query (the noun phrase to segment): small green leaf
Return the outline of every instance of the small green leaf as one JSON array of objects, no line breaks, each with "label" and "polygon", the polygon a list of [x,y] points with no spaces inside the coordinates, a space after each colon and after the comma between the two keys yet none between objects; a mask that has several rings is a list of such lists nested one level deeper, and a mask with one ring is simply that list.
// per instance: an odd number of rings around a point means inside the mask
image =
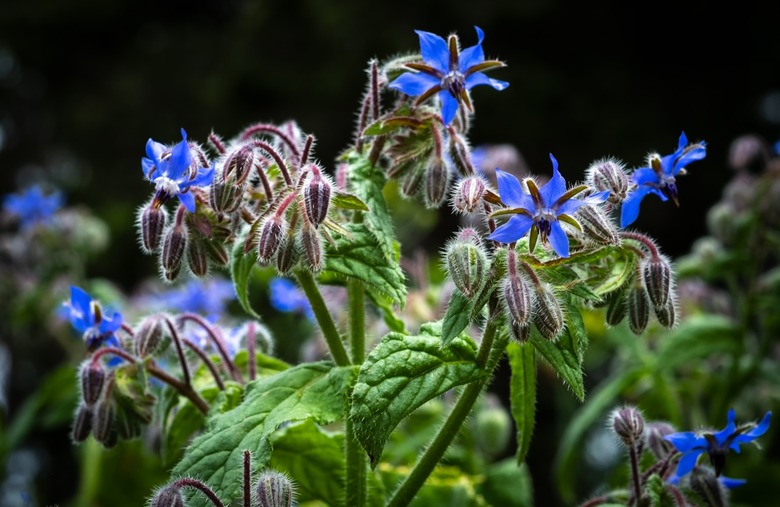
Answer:
[{"label": "small green leaf", "polygon": [[346,210],[369,211],[368,206],[359,198],[355,195],[340,191],[336,191],[331,193],[331,204],[337,208]]},{"label": "small green leaf", "polygon": [[[347,391],[355,376],[355,367],[334,367],[329,361],[303,364],[249,383],[242,403],[235,409],[208,417],[206,431],[194,439],[173,471],[174,475],[195,477],[206,482],[221,499],[237,498],[241,486],[243,450],[253,451],[253,465],[256,471],[267,465],[271,455],[270,436],[285,423],[310,419],[320,424],[328,424],[344,418],[347,408]],[[210,503],[200,495],[192,495],[188,504],[192,507],[206,507]]]},{"label": "small green leaf", "polygon": [[601,272],[598,280],[593,289],[596,294],[600,296],[610,293],[623,287],[626,283],[635,274],[635,256],[626,254],[623,250],[616,250],[614,255],[611,256],[605,264],[605,269]]},{"label": "small green leaf", "polygon": [[571,297],[565,298],[567,326],[564,332],[569,334],[573,347],[576,352],[578,360],[580,364],[584,361],[584,357],[588,347],[589,341],[584,322],[578,306],[573,301]]},{"label": "small green leaf", "polygon": [[565,265],[558,265],[546,267],[543,264],[538,270],[544,279],[551,283],[559,292],[565,292],[589,301],[600,301],[600,296],[593,291],[576,271],[570,267]]},{"label": "small green leaf", "polygon": [[442,322],[442,344],[446,345],[469,326],[471,313],[474,300],[469,298],[456,288],[452,293],[445,315]]},{"label": "small green leaf", "polygon": [[405,323],[398,315],[396,308],[394,307],[392,299],[384,295],[373,290],[368,290],[367,293],[372,302],[380,312],[389,330],[407,334]]},{"label": "small green leaf", "polygon": [[254,249],[246,253],[244,251],[244,242],[247,231],[244,231],[244,233],[240,234],[234,243],[231,254],[230,268],[231,276],[238,300],[244,310],[252,317],[261,321],[261,318],[250,305],[249,298],[249,283],[251,274],[253,269],[257,264],[257,254]]},{"label": "small green leaf", "polygon": [[529,343],[521,344],[510,342],[506,348],[511,369],[510,392],[511,412],[517,428],[517,452],[516,457],[518,466],[523,463],[529,449],[535,422],[536,382],[536,371],[535,354],[533,346]]},{"label": "small green leaf", "polygon": [[549,364],[558,374],[572,391],[579,401],[584,401],[585,396],[582,367],[578,357],[578,350],[569,331],[565,329],[557,340],[553,342],[543,337],[534,326],[530,334],[529,341]]},{"label": "small green leaf", "polygon": [[452,340],[446,348],[441,346],[441,331],[434,326],[426,326],[420,335],[412,336],[396,333],[388,333],[369,355],[361,368],[353,391],[350,417],[354,424],[357,439],[368,453],[372,466],[376,466],[388,437],[402,419],[426,402],[456,386],[466,384],[482,377],[485,373],[475,362],[477,346],[472,341],[462,335]]},{"label": "small green leaf", "polygon": [[741,333],[738,327],[728,318],[717,315],[694,315],[686,319],[663,339],[658,350],[657,363],[659,369],[669,370],[684,364],[696,363],[699,359],[708,357],[714,354],[724,354],[729,355],[738,351]]}]

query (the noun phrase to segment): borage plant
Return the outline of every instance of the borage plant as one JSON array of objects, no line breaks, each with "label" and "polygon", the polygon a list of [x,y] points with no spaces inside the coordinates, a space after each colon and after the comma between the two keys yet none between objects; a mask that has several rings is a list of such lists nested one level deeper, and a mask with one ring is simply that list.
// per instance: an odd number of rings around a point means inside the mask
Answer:
[{"label": "borage plant", "polygon": [[[538,361],[547,362],[578,401],[585,400],[583,363],[589,339],[582,313],[606,306],[606,323],[617,323],[627,315],[632,333],[642,334],[653,315],[662,326],[672,328],[679,319],[673,266],[651,237],[616,226],[621,205],[623,226],[636,219],[640,200],[650,192],[677,201],[676,179],[688,163],[705,158],[705,143],[689,143],[683,133],[676,151],[629,175],[622,163],[609,157],[594,162],[579,185],[567,185],[552,154],[552,175],[546,182],[495,170],[495,180],[474,163],[468,136],[475,108],[470,91],[480,84],[504,91],[508,84],[485,75],[504,66],[502,61],[484,59],[482,30],[477,28],[477,44],[462,50],[457,36],[442,37],[419,30],[420,53],[368,64],[368,85],[360,106],[354,140],[329,171],[314,158],[315,138],[293,123],[256,123],[229,139],[213,132],[202,145],[189,139],[183,129],[176,145],[148,140],[141,166],[156,192],[139,210],[137,221],[142,251],[158,256],[161,278],[174,283],[186,274],[201,278],[226,270],[247,320],[232,325],[189,311],[151,313],[132,325],[118,312],[108,313],[83,290],[75,287],[69,307],[72,323],[85,334],[89,355],[80,370],[82,396],[72,434],[77,442],[92,435],[106,447],[137,436],[150,423],[160,428],[163,458],[172,465],[171,481],[151,496],[151,506],[262,505],[291,505],[292,501],[351,506],[452,505],[530,505],[530,478],[522,465],[533,439]],[[423,318],[404,307],[410,294],[385,188],[391,183],[405,199],[468,216],[470,225],[455,232],[442,254],[447,281],[424,280],[444,312]],[[251,298],[260,273],[275,280],[274,306],[312,317],[325,353],[293,365],[272,357],[274,339]],[[506,356],[511,367],[511,414],[517,434],[515,459],[498,460],[512,426],[505,411],[485,391],[500,360]],[[667,497],[677,501],[679,475],[693,466],[685,456],[674,476],[667,452],[665,466],[649,467],[643,482],[624,496],[628,504],[645,505],[647,483],[673,492]],[[639,440],[636,418],[630,420],[618,434]],[[705,436],[671,438],[675,445],[703,445]],[[716,434],[718,448],[729,445]]]}]

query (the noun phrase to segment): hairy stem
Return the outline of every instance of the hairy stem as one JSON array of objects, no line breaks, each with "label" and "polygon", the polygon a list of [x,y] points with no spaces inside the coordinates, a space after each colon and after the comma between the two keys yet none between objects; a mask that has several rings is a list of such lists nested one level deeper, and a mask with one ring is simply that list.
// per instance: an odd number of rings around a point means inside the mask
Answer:
[{"label": "hairy stem", "polygon": [[297,269],[295,274],[301,287],[310,303],[315,316],[329,348],[330,353],[338,366],[347,366],[351,364],[345,348],[342,342],[338,331],[327,308],[317,285],[311,272],[303,269]]},{"label": "hairy stem", "polygon": [[[365,453],[355,437],[353,423],[348,416],[346,423],[346,443],[345,448],[347,473],[346,482],[346,505],[357,507],[364,507],[366,500],[367,461]],[[352,364],[362,364],[365,357],[365,295],[363,283],[355,279],[348,279],[348,294],[350,345]]]}]

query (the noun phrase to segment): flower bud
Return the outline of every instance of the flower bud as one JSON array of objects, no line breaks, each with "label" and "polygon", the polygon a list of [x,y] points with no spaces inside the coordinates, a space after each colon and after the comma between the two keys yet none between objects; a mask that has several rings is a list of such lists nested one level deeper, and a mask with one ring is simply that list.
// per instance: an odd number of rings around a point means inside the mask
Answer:
[{"label": "flower bud", "polygon": [[[509,250],[507,258],[508,271],[507,276],[504,280],[502,293],[511,324],[520,328],[527,327],[531,319],[534,301],[532,285],[524,274],[518,271],[517,266],[516,252]],[[527,334],[527,330],[518,329],[517,331]]]},{"label": "flower bud", "polygon": [[274,471],[264,471],[259,477],[255,489],[257,501],[260,507],[291,507],[295,496],[295,489],[292,482],[287,476],[282,473]]},{"label": "flower bud", "polygon": [[509,324],[509,330],[511,334],[511,337],[515,339],[519,343],[523,343],[527,342],[530,336],[531,332],[531,326],[529,322],[523,325],[519,324],[512,319]]},{"label": "flower bud", "polygon": [[106,447],[112,447],[116,442],[117,436],[115,431],[113,431],[114,408],[110,400],[104,400],[103,402],[95,406],[93,410],[93,416],[92,420],[93,434],[95,438]]},{"label": "flower bud", "polygon": [[163,328],[160,320],[157,316],[153,315],[146,318],[142,321],[134,332],[134,351],[137,356],[144,358],[154,354],[157,350],[162,340]]},{"label": "flower bud", "polygon": [[415,165],[414,164],[404,177],[402,181],[401,190],[402,195],[408,198],[412,198],[419,192],[423,185],[423,182],[426,171]]},{"label": "flower bud", "polygon": [[209,195],[210,205],[216,212],[229,214],[235,212],[241,206],[244,190],[244,185],[236,180],[235,175],[231,175],[226,178],[214,177],[211,184]]},{"label": "flower bud", "polygon": [[212,262],[218,266],[227,266],[229,262],[229,257],[224,244],[216,240],[210,239],[202,241],[208,257]]},{"label": "flower bud", "polygon": [[312,176],[305,184],[303,189],[304,205],[304,209],[309,220],[317,227],[326,219],[330,203],[331,189],[331,183],[323,176],[318,168],[312,164],[309,166],[313,166],[317,169],[311,171]]},{"label": "flower bud", "polygon": [[729,148],[728,158],[730,166],[737,171],[743,171],[757,174],[763,171],[771,155],[769,147],[764,139],[754,134],[747,134],[736,138],[732,142]]},{"label": "flower bud", "polygon": [[459,133],[453,133],[450,137],[448,145],[448,151],[450,158],[459,174],[464,175],[475,174],[475,169],[473,166],[473,161],[469,153],[469,147],[467,142]]},{"label": "flower bud", "polygon": [[564,317],[561,307],[553,290],[549,285],[543,284],[536,288],[536,310],[533,315],[533,322],[541,334],[546,338],[550,340],[555,340],[563,328],[564,324]]},{"label": "flower bud", "polygon": [[575,215],[576,220],[581,226],[584,234],[590,239],[599,244],[616,245],[620,243],[619,236],[615,227],[612,222],[601,207],[592,205],[583,205],[577,211]]},{"label": "flower bud", "polygon": [[192,273],[197,277],[204,277],[208,272],[208,258],[204,241],[209,241],[198,238],[191,238],[187,245],[187,257],[188,265]]},{"label": "flower bud", "polygon": [[607,302],[607,309],[606,320],[608,325],[612,326],[616,326],[622,322],[628,312],[625,295],[621,289],[610,293]]},{"label": "flower bud", "polygon": [[725,507],[729,505],[727,491],[718,478],[714,470],[709,467],[703,466],[695,466],[689,477],[689,488],[707,505],[713,507]]},{"label": "flower bud", "polygon": [[646,425],[645,439],[648,447],[658,460],[662,460],[668,457],[672,453],[677,451],[674,445],[663,437],[676,432],[675,428],[666,422],[651,422]]},{"label": "flower bud", "polygon": [[262,224],[257,246],[258,260],[261,264],[268,264],[276,253],[286,232],[287,227],[283,217],[273,212]]},{"label": "flower bud", "polygon": [[607,201],[616,204],[622,202],[626,197],[629,185],[629,180],[625,170],[625,165],[619,160],[612,158],[606,158],[597,161],[590,165],[587,171],[586,183],[597,191],[602,191],[607,190],[611,192]]},{"label": "flower bud", "polygon": [[455,211],[465,213],[471,213],[478,210],[486,191],[487,186],[483,178],[479,176],[470,176],[460,180],[453,195],[453,207]]},{"label": "flower bud", "polygon": [[151,203],[142,209],[139,218],[139,223],[141,235],[141,243],[142,249],[147,255],[155,252],[159,246],[163,231],[167,223],[167,210],[163,207],[155,207]]},{"label": "flower bud", "polygon": [[634,407],[624,407],[614,411],[611,416],[612,422],[612,427],[617,435],[626,446],[632,446],[641,440],[644,432],[645,422],[643,417],[639,410]]},{"label": "flower bud", "polygon": [[106,373],[102,366],[98,363],[94,363],[88,359],[83,364],[80,371],[80,379],[82,398],[87,406],[91,406],[98,402],[102,396],[106,377]]},{"label": "flower bud", "polygon": [[92,408],[83,403],[79,405],[74,421],[71,434],[73,441],[79,443],[84,442],[88,437],[92,429],[92,421],[93,417]]},{"label": "flower bud", "polygon": [[178,488],[173,485],[168,485],[158,490],[150,502],[148,507],[184,507],[185,505],[184,500]]},{"label": "flower bud", "polygon": [[641,284],[637,284],[636,286],[629,290],[627,300],[627,305],[629,321],[629,326],[632,332],[636,335],[642,334],[647,326],[650,312],[650,306],[646,290]]},{"label": "flower bud", "polygon": [[160,260],[164,276],[167,280],[172,282],[177,278],[182,266],[183,259],[188,240],[187,235],[187,227],[182,223],[180,224],[175,224],[169,228],[165,235]]},{"label": "flower bud", "polygon": [[298,246],[294,238],[288,235],[283,242],[277,253],[276,262],[277,271],[281,274],[285,274],[289,273],[299,260],[300,256]]},{"label": "flower bud", "polygon": [[425,204],[427,208],[435,209],[439,207],[446,197],[450,178],[449,169],[442,159],[436,159],[425,172]]},{"label": "flower bud", "polygon": [[677,306],[675,297],[670,297],[662,308],[654,308],[658,322],[663,326],[667,328],[673,328],[676,322],[677,316]]},{"label": "flower bud", "polygon": [[253,144],[246,144],[232,151],[226,158],[223,167],[222,178],[214,178],[215,181],[220,179],[226,184],[233,180],[238,186],[242,186],[255,166],[256,158],[255,150]]},{"label": "flower bud", "polygon": [[304,255],[306,260],[305,264],[308,269],[315,273],[319,272],[323,268],[324,254],[324,250],[320,238],[319,233],[315,227],[308,223],[304,223],[300,233],[300,241]]},{"label": "flower bud", "polygon": [[650,301],[655,308],[663,308],[671,295],[673,285],[671,264],[666,256],[660,255],[643,259],[641,263],[641,268],[645,285]]},{"label": "flower bud", "polygon": [[448,272],[456,287],[467,297],[473,297],[481,288],[485,280],[488,260],[481,241],[475,230],[469,228],[461,230],[455,240],[450,241],[446,248],[445,258]]}]

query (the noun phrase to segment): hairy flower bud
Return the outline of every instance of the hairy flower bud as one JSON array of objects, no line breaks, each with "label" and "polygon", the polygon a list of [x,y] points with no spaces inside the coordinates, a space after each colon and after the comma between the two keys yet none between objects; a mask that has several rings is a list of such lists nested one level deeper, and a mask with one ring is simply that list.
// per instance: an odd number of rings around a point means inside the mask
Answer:
[{"label": "hairy flower bud", "polygon": [[93,434],[96,440],[108,448],[116,444],[117,437],[116,432],[113,431],[114,409],[112,402],[109,400],[105,400],[93,407],[93,416],[92,420]]},{"label": "hairy flower bud", "polygon": [[450,158],[459,174],[464,175],[474,174],[475,170],[469,148],[468,143],[464,137],[457,133],[453,133],[450,137],[448,145],[448,151]]},{"label": "hairy flower bud", "polygon": [[71,433],[74,442],[80,443],[85,441],[91,432],[92,428],[92,421],[93,417],[92,408],[83,403],[78,406],[78,408],[75,416]]},{"label": "hairy flower bud", "polygon": [[231,175],[226,178],[215,177],[212,181],[209,194],[210,205],[216,212],[229,214],[236,211],[241,205],[244,191],[244,184],[236,179],[236,175]]},{"label": "hairy flower bud", "polygon": [[612,426],[615,432],[624,444],[631,447],[641,440],[644,432],[645,422],[643,417],[639,410],[634,407],[623,407],[614,411],[611,416]]},{"label": "hairy flower bud", "polygon": [[677,308],[676,297],[670,297],[662,308],[654,308],[658,322],[663,326],[667,328],[673,328],[676,322],[677,316]]},{"label": "hairy flower bud", "polygon": [[208,272],[208,258],[204,242],[207,241],[199,237],[193,237],[188,241],[187,248],[187,257],[188,265],[192,273],[197,277],[204,277]]},{"label": "hairy flower bud", "polygon": [[467,297],[473,297],[482,287],[486,279],[488,259],[481,241],[475,230],[468,228],[460,231],[456,239],[449,242],[445,251],[445,259],[448,272],[456,287]]},{"label": "hairy flower bud", "polygon": [[257,501],[260,507],[291,507],[295,496],[295,490],[293,482],[285,474],[278,472],[269,470],[264,472],[259,477],[255,489]]},{"label": "hairy flower bud", "polygon": [[235,149],[228,154],[223,165],[222,178],[214,178],[214,180],[220,179],[225,183],[229,183],[232,179],[238,186],[242,186],[255,166],[256,158],[255,148],[253,144],[246,144]]},{"label": "hairy flower bud", "polygon": [[155,207],[152,203],[141,209],[138,221],[141,234],[141,246],[144,253],[149,254],[154,253],[159,246],[163,231],[167,223],[167,210],[163,207]]},{"label": "hairy flower bud", "polygon": [[629,180],[625,170],[625,165],[619,160],[612,158],[605,158],[592,163],[587,170],[586,183],[597,191],[602,191],[607,190],[611,192],[608,201],[614,204],[622,202],[626,197],[629,185]]},{"label": "hairy flower bud", "polygon": [[696,466],[691,473],[689,479],[689,486],[704,503],[706,505],[713,507],[726,507],[729,505],[727,491],[725,487],[720,482],[716,473],[712,468],[704,466]]},{"label": "hairy flower bud", "polygon": [[511,337],[515,339],[519,343],[523,343],[527,342],[530,337],[531,331],[531,327],[530,323],[520,324],[513,320],[511,320],[509,326]]},{"label": "hairy flower bud", "polygon": [[[531,283],[523,273],[518,271],[516,253],[510,249],[507,258],[507,276],[504,280],[502,291],[503,297],[511,324],[520,328],[527,327],[531,319],[534,302],[533,287]],[[527,334],[527,330],[521,332]]]},{"label": "hairy flower bud", "polygon": [[205,239],[203,242],[208,257],[212,262],[218,266],[227,266],[230,260],[224,244],[214,239]]},{"label": "hairy flower bud", "polygon": [[425,172],[425,179],[424,183],[425,191],[425,204],[427,208],[435,209],[439,207],[446,197],[450,178],[449,169],[443,160],[437,158]]},{"label": "hairy flower bud", "polygon": [[478,210],[486,191],[487,187],[484,179],[480,176],[470,176],[460,180],[456,186],[452,201],[453,209],[458,212],[467,213],[471,213]]},{"label": "hairy flower bud", "polygon": [[629,326],[632,332],[636,335],[642,334],[646,328],[649,320],[650,310],[650,305],[646,289],[640,284],[638,284],[629,290],[627,298],[627,305],[629,321]]},{"label": "hairy flower bud", "polygon": [[98,402],[102,396],[106,378],[106,373],[103,367],[98,363],[94,363],[88,359],[83,364],[80,370],[80,381],[82,398],[87,406],[91,406]]},{"label": "hairy flower bud", "polygon": [[619,236],[615,227],[612,222],[601,207],[587,204],[580,207],[575,214],[575,218],[581,226],[586,237],[599,244],[615,245],[620,243]]},{"label": "hairy flower bud", "polygon": [[185,505],[184,500],[179,490],[179,488],[173,485],[168,485],[158,490],[150,502],[148,507],[184,507]]},{"label": "hairy flower bud", "polygon": [[134,350],[136,355],[142,358],[148,357],[156,352],[162,340],[163,331],[160,318],[155,315],[151,315],[143,320],[134,331]]},{"label": "hairy flower bud", "polygon": [[536,288],[536,310],[533,315],[533,322],[541,334],[546,338],[550,340],[555,340],[558,336],[563,328],[564,324],[564,316],[559,302],[552,288],[548,284],[543,284]]},{"label": "hairy flower bud", "polygon": [[627,316],[627,304],[625,295],[622,289],[609,294],[606,314],[605,319],[607,324],[611,326],[617,326]]},{"label": "hairy flower bud", "polygon": [[676,432],[676,429],[668,423],[664,422],[651,422],[646,425],[645,440],[648,447],[658,460],[666,459],[672,453],[677,451],[673,443],[663,437]]},{"label": "hairy flower bud", "polygon": [[424,178],[426,171],[418,166],[414,165],[405,175],[402,180],[401,187],[401,191],[402,195],[408,198],[411,198],[417,195],[423,185]]},{"label": "hairy flower bud", "polygon": [[304,185],[303,191],[304,209],[309,221],[317,227],[326,219],[330,203],[331,189],[331,183],[322,174],[319,168],[311,164],[316,170],[311,170],[312,175]]},{"label": "hairy flower bud", "polygon": [[306,262],[304,263],[308,269],[315,273],[319,272],[322,269],[324,260],[324,251],[318,230],[313,225],[305,223],[300,232],[300,241]]},{"label": "hairy flower bud", "polygon": [[297,263],[300,257],[299,248],[294,238],[288,235],[285,238],[277,253],[276,260],[276,265],[277,271],[281,274],[288,274]]},{"label": "hairy flower bud", "polygon": [[673,284],[671,264],[666,256],[660,255],[643,259],[641,266],[642,273],[645,285],[650,301],[655,308],[662,308],[666,306],[666,303],[671,296]]},{"label": "hairy flower bud", "polygon": [[269,217],[266,218],[261,227],[257,246],[258,262],[262,264],[269,264],[275,254],[278,250],[286,232],[287,225],[283,217],[273,212]]},{"label": "hairy flower bud", "polygon": [[166,279],[172,282],[177,278],[182,266],[183,259],[188,240],[188,233],[185,223],[171,225],[165,234],[160,260],[163,273]]}]

